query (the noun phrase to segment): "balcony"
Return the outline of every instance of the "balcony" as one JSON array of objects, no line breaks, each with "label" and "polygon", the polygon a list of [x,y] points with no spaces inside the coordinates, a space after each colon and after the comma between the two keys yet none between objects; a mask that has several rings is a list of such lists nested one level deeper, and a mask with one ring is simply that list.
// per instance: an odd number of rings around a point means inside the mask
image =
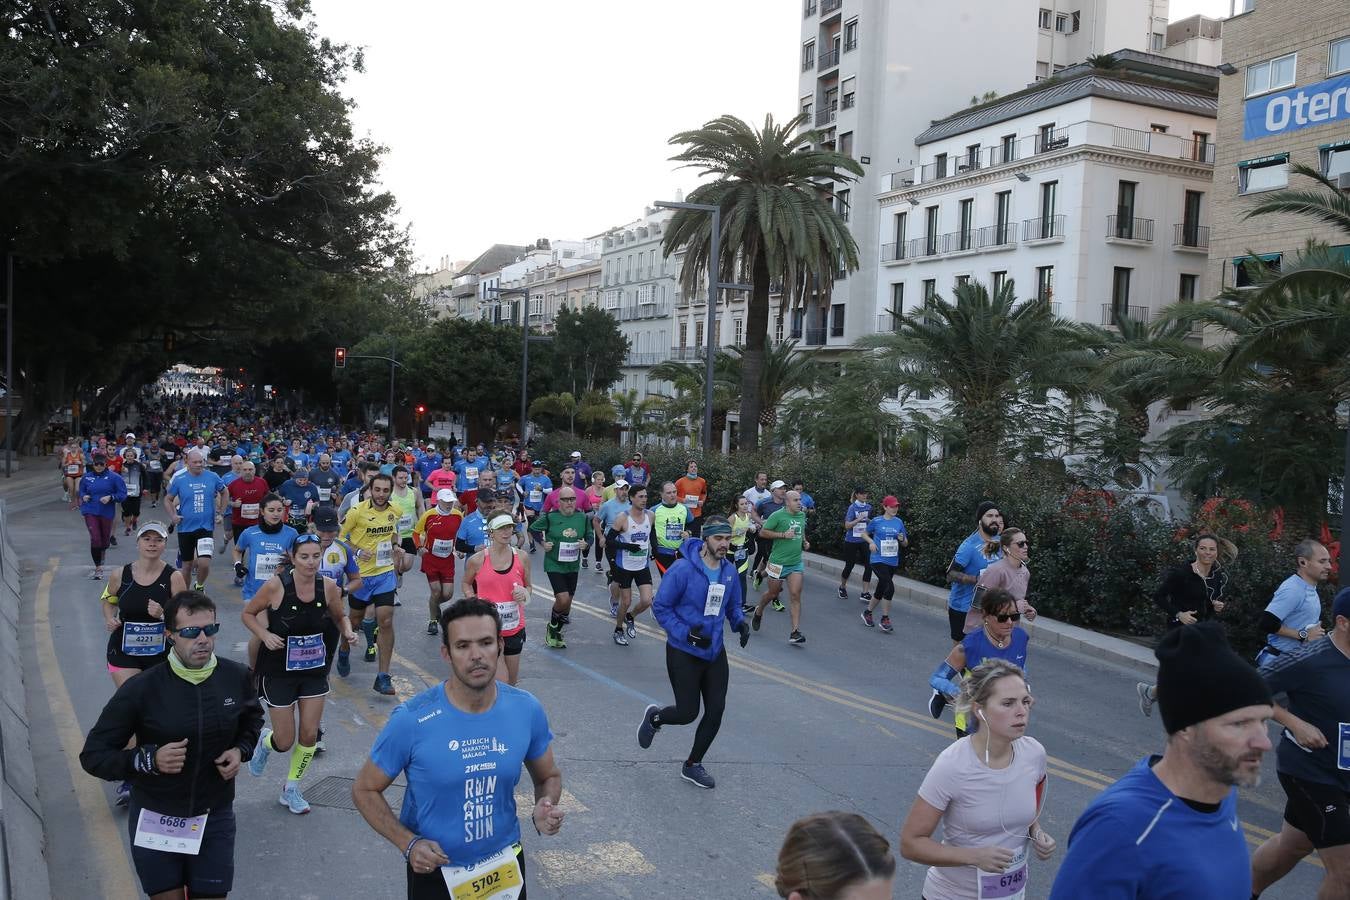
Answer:
[{"label": "balcony", "polygon": [[1113,215],[1107,217],[1107,229],[1106,236],[1108,242],[1120,242],[1149,243],[1153,242],[1154,226],[1154,220],[1125,216]]},{"label": "balcony", "polygon": [[650,352],[631,352],[626,356],[624,366],[654,366],[663,362],[670,358],[670,353],[667,351],[654,351]]},{"label": "balcony", "polygon": [[972,227],[964,230],[947,233],[940,236],[939,249],[942,254],[950,255],[976,251],[975,238],[975,231]]},{"label": "balcony", "polygon": [[1064,240],[1065,233],[1066,216],[1061,214],[1052,216],[1023,220],[1023,241],[1028,243],[1040,241]]},{"label": "balcony", "polygon": [[821,0],[820,5],[820,12],[823,17],[840,9],[843,4],[843,0]]},{"label": "balcony", "polygon": [[1113,304],[1102,304],[1100,324],[1111,327],[1118,327],[1119,319],[1125,316],[1136,322],[1147,322],[1149,318],[1149,308],[1144,306],[1129,306],[1119,307]]},{"label": "balcony", "polygon": [[896,172],[890,174],[890,190],[895,191],[914,185],[916,181],[916,170],[912,167],[907,169]]},{"label": "balcony", "polygon": [[908,258],[916,260],[937,257],[941,252],[941,245],[940,236],[934,235],[931,241],[925,237],[915,238],[908,241],[907,252]]},{"label": "balcony", "polygon": [[824,71],[831,68],[838,67],[840,55],[840,50],[829,50],[821,53],[818,60],[817,67],[817,71]]},{"label": "balcony", "polygon": [[812,329],[805,329],[804,334],[803,343],[807,346],[823,346],[826,342],[827,329],[821,328],[814,328]]},{"label": "balcony", "polygon": [[687,346],[672,348],[669,357],[671,360],[682,361],[692,361],[706,358],[706,347],[700,346],[697,347]]},{"label": "balcony", "polygon": [[877,321],[876,332],[883,334],[896,332],[899,328],[901,319],[899,315],[889,311],[877,316]]},{"label": "balcony", "polygon": [[671,306],[666,303],[649,303],[625,306],[611,312],[620,322],[647,319],[666,318],[670,316]]},{"label": "balcony", "polygon": [[1174,248],[1183,251],[1208,253],[1210,242],[1210,227],[1191,223],[1174,224]]},{"label": "balcony", "polygon": [[882,263],[891,263],[898,264],[910,262],[906,252],[908,248],[907,242],[903,241],[889,243],[881,245],[880,252],[880,259]]},{"label": "balcony", "polygon": [[836,121],[837,115],[837,110],[832,107],[817,111],[815,118],[815,122],[816,126],[822,126],[827,125]]}]

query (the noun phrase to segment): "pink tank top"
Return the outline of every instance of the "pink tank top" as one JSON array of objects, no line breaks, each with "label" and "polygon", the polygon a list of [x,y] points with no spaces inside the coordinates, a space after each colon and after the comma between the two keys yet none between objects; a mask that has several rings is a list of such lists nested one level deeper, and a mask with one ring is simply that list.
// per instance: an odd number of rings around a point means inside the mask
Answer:
[{"label": "pink tank top", "polygon": [[497,604],[497,610],[502,620],[500,633],[504,637],[513,635],[525,628],[523,605],[512,598],[513,587],[526,584],[519,552],[512,547],[512,564],[505,574],[496,571],[492,564],[491,554],[489,550],[475,578],[475,588],[479,597]]}]

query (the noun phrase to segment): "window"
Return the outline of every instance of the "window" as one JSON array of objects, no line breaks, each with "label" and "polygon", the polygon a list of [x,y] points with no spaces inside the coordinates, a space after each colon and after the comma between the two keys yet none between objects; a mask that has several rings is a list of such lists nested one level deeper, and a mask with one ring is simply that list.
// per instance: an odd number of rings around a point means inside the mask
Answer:
[{"label": "window", "polygon": [[830,311],[830,337],[842,337],[845,332],[845,304],[832,304]]},{"label": "window", "polygon": [[631,280],[632,255],[630,255],[624,260],[623,279],[625,282]]},{"label": "window", "polygon": [[854,140],[854,135],[852,131],[840,134],[838,148],[838,152],[851,158],[853,156]]},{"label": "window", "polygon": [[1193,131],[1191,150],[1191,156],[1192,160],[1202,162],[1213,162],[1213,158],[1210,143],[1210,137],[1209,133]]},{"label": "window", "polygon": [[1047,223],[1055,217],[1057,202],[1057,181],[1049,181],[1041,184],[1040,201],[1040,215]]},{"label": "window", "polygon": [[1075,33],[1079,31],[1081,26],[1081,11],[1074,11],[1071,15],[1071,33]]},{"label": "window", "polygon": [[800,105],[800,113],[808,118],[812,116],[814,96],[806,96],[801,98]]},{"label": "window", "polygon": [[934,178],[946,178],[948,169],[948,156],[945,152],[935,155],[934,166]]},{"label": "window", "polygon": [[778,343],[782,342],[784,338],[784,318],[780,315],[776,317],[774,336],[774,341]]},{"label": "window", "polygon": [[1069,17],[1065,14],[1056,14],[1054,18],[1054,31],[1061,33],[1067,33],[1069,28]]},{"label": "window", "polygon": [[1335,180],[1339,175],[1350,172],[1350,141],[1328,146],[1321,149],[1321,160],[1323,174],[1330,179]]},{"label": "window", "polygon": [[1049,63],[1042,61],[1036,63],[1035,80],[1038,81],[1042,80],[1048,77],[1050,73],[1050,68]]},{"label": "window", "polygon": [[974,199],[962,199],[959,204],[959,250],[971,250],[973,246],[974,204]]},{"label": "window", "polygon": [[970,145],[966,148],[965,167],[971,169],[978,168],[979,164],[980,143]]},{"label": "window", "polygon": [[1114,267],[1113,273],[1111,319],[1110,324],[1119,324],[1119,319],[1130,317],[1129,298],[1132,269],[1124,267]]},{"label": "window", "polygon": [[902,258],[899,254],[906,239],[907,227],[907,213],[902,212],[894,214],[893,221],[893,239],[897,247],[897,258]]},{"label": "window", "polygon": [[890,310],[897,314],[903,313],[904,307],[904,283],[893,283],[891,286],[891,295]]},{"label": "window", "polygon": [[704,346],[704,322],[700,320],[695,322],[695,338],[694,336],[695,347],[700,348]]},{"label": "window", "polygon": [[959,288],[963,287],[969,284],[971,275],[967,274],[964,274],[955,276],[954,283],[954,287]]},{"label": "window", "polygon": [[1036,300],[1048,302],[1053,300],[1054,292],[1053,282],[1054,278],[1054,266],[1043,266],[1036,269],[1037,282],[1036,287]]},{"label": "window", "polygon": [[655,249],[650,249],[649,254],[647,272],[647,277],[650,278],[654,277],[656,270],[656,253]]},{"label": "window", "polygon": [[650,305],[656,302],[654,285],[650,284],[645,284],[638,288],[635,295],[637,305]]},{"label": "window", "polygon": [[737,316],[734,320],[734,345],[739,347],[744,345],[744,320]]},{"label": "window", "polygon": [[714,346],[721,346],[720,329],[722,322],[722,318],[717,318],[714,323],[713,338],[712,342]]},{"label": "window", "polygon": [[925,279],[922,283],[922,299],[924,307],[931,307],[936,297],[936,279]]},{"label": "window", "polygon": [[1134,239],[1143,235],[1136,235],[1134,227],[1135,199],[1137,183],[1123,180],[1118,182],[1118,192],[1115,231],[1116,238]]},{"label": "window", "polygon": [[848,52],[856,48],[858,35],[858,20],[855,18],[845,23],[843,30],[843,52]]},{"label": "window", "polygon": [[1296,58],[1297,54],[1290,54],[1248,67],[1246,77],[1246,93],[1248,97],[1265,92],[1293,86],[1295,80]]},{"label": "window", "polygon": [[678,344],[679,348],[684,349],[687,345],[687,322],[681,321],[678,326]]},{"label": "window", "polygon": [[836,191],[836,209],[842,220],[846,222],[849,220],[850,204],[850,191],[847,189]]},{"label": "window", "polygon": [[1153,52],[1160,53],[1164,51],[1166,44],[1165,34],[1156,32],[1151,33],[1151,48]]},{"label": "window", "polygon": [[1039,13],[1038,24],[1041,29],[1050,30],[1052,19],[1052,13],[1050,9],[1040,8]]},{"label": "window", "polygon": [[1187,190],[1184,195],[1183,206],[1183,221],[1182,226],[1183,246],[1200,247],[1200,230],[1201,208],[1203,197],[1203,192],[1191,190]]},{"label": "window", "polygon": [[850,77],[843,80],[841,87],[842,99],[841,106],[844,109],[854,108],[856,102],[855,87],[856,77]]},{"label": "window", "polygon": [[623,292],[620,290],[610,290],[606,292],[606,309],[617,309],[621,306]]},{"label": "window", "polygon": [[1233,263],[1235,270],[1235,286],[1239,288],[1248,288],[1257,286],[1263,268],[1269,273],[1279,273],[1282,266],[1282,253],[1260,255],[1256,257],[1243,257],[1234,259]]},{"label": "window", "polygon": [[802,57],[802,67],[803,71],[813,68],[815,64],[815,41],[810,41],[803,44]]},{"label": "window", "polygon": [[1005,269],[1001,271],[995,271],[991,272],[991,280],[992,292],[995,296],[1002,291],[1008,284],[1008,273]]},{"label": "window", "polygon": [[790,337],[795,340],[799,340],[802,338],[804,313],[801,308],[791,310],[791,328]]},{"label": "window", "polygon": [[1329,74],[1331,75],[1350,70],[1350,37],[1334,41],[1330,44],[1329,61]]},{"label": "window", "polygon": [[817,0],[805,0],[804,7],[804,18],[815,14],[817,7]]},{"label": "window", "polygon": [[1166,134],[1168,131],[1168,125],[1157,123],[1151,123],[1150,128],[1151,132],[1157,134]]},{"label": "window", "polygon": [[1015,238],[1011,224],[1011,200],[1012,192],[1009,190],[996,193],[995,245],[1002,245],[1013,243]]},{"label": "window", "polygon": [[1063,146],[1055,132],[1055,123],[1051,122],[1040,126],[1038,130],[1037,143],[1037,152],[1045,152]]},{"label": "window", "polygon": [[1198,275],[1182,273],[1180,276],[1177,300],[1184,301],[1196,300],[1198,283]]},{"label": "window", "polygon": [[1240,193],[1251,193],[1283,188],[1288,185],[1288,155],[1264,158],[1239,163],[1239,171]]},{"label": "window", "polygon": [[1012,161],[1016,159],[1016,150],[1017,134],[1010,134],[1002,137],[1000,143],[999,163],[1004,163]]},{"label": "window", "polygon": [[939,206],[926,207],[925,250],[925,255],[929,256],[937,254],[938,230],[938,222]]}]

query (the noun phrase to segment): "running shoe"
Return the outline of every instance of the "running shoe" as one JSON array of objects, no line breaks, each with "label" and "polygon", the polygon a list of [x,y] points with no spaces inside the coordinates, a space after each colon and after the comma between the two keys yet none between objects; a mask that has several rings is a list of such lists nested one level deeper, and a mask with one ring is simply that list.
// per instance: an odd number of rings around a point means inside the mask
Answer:
[{"label": "running shoe", "polygon": [[595,566],[595,570],[597,575],[602,575],[605,573],[600,562],[596,562]]},{"label": "running shoe", "polygon": [[194,584],[193,589],[195,591],[200,592],[204,591],[204,587],[205,587],[204,583],[199,582],[199,583]]},{"label": "running shoe", "polygon": [[109,539],[110,541],[110,546],[116,547],[119,544],[115,535],[110,535]]},{"label": "running shoe", "polygon": [[762,572],[756,572],[753,583],[754,588],[757,590],[761,589],[764,577]]},{"label": "running shoe", "polygon": [[772,602],[772,608],[776,611],[780,612],[784,611],[786,607],[779,599],[775,598]]},{"label": "running shoe", "polygon": [[1152,692],[1152,685],[1145,682],[1139,682],[1136,687],[1139,700],[1139,707],[1142,713],[1147,717],[1151,717],[1154,704],[1157,701]]},{"label": "running shoe", "polygon": [[373,687],[374,691],[381,694],[390,696],[395,695],[396,692],[392,684],[391,676],[387,673],[382,672],[377,674]]},{"label": "running shoe", "polygon": [[153,508],[157,508],[157,501],[153,501],[150,505],[150,508],[155,509]]},{"label": "running shoe", "polygon": [[875,627],[872,612],[869,610],[864,610],[861,614],[862,622],[868,627]]},{"label": "running shoe", "polygon": [[742,611],[744,615],[749,615],[753,614],[755,608],[755,604],[744,603],[742,606]]},{"label": "running shoe", "polygon": [[566,649],[566,645],[562,635],[562,626],[551,623],[546,624],[546,646],[553,649]]},{"label": "running shoe", "polygon": [[702,765],[696,763],[683,766],[681,776],[685,780],[699,787],[706,789],[715,789],[715,781]]},{"label": "running shoe", "polygon": [[894,630],[889,616],[883,616],[880,621],[880,628],[885,633],[892,633]]},{"label": "running shoe", "polygon": [[298,788],[287,787],[283,791],[279,799],[280,804],[287,807],[290,812],[297,815],[302,815],[310,812],[310,805],[303,797]]},{"label": "running shoe", "polygon": [[96,566],[91,572],[89,577],[93,580],[101,580],[103,576],[102,566]]},{"label": "running shoe", "polygon": [[623,630],[616,628],[613,633],[612,637],[615,644],[622,646],[629,646],[629,639]]},{"label": "running shoe", "polygon": [[315,748],[315,753],[322,753],[326,752],[326,747],[324,741],[324,731],[321,727],[318,731],[318,737],[316,741]]},{"label": "running shoe", "polygon": [[635,638],[637,635],[637,631],[634,619],[631,615],[626,615],[625,628],[626,635],[630,638]]},{"label": "running shoe", "polygon": [[645,709],[642,721],[638,727],[637,736],[639,746],[644,749],[649,748],[655,735],[660,729],[660,725],[655,723],[654,719],[660,708],[655,705],[650,705]]},{"label": "running shoe", "polygon": [[803,645],[806,641],[804,635],[798,630],[793,630],[788,638],[788,642],[793,645]]},{"label": "running shoe", "polygon": [[119,807],[124,807],[128,806],[131,792],[131,784],[127,781],[123,781],[115,788],[115,805]]},{"label": "running shoe", "polygon": [[946,696],[935,689],[930,698],[928,706],[930,714],[933,718],[937,719],[941,718],[943,711],[948,704],[948,700]]},{"label": "running shoe", "polygon": [[763,615],[757,612],[752,612],[752,629],[756,632],[760,630]]},{"label": "running shoe", "polygon": [[70,496],[68,492],[63,492],[62,497],[62,502],[66,503],[70,503]]},{"label": "running shoe", "polygon": [[350,659],[350,651],[339,651],[336,655],[336,670],[339,676],[344,677],[349,676],[351,670]]},{"label": "running shoe", "polygon": [[870,591],[864,590],[860,595],[860,599],[864,602],[870,602],[872,599],[872,595]]},{"label": "running shoe", "polygon": [[589,562],[583,559],[581,562],[581,569],[585,569],[589,568]]},{"label": "running shoe", "polygon": [[248,764],[250,774],[256,777],[261,777],[264,773],[267,762],[271,751],[269,741],[272,730],[268,728],[263,728],[251,759]]},{"label": "running shoe", "polygon": [[611,617],[617,617],[618,609],[618,603],[614,601],[611,601]]},{"label": "running shoe", "polygon": [[844,600],[848,599],[847,590],[842,586],[838,588],[837,594],[839,599]]},{"label": "running shoe", "polygon": [[438,634],[438,624],[434,619],[428,622],[426,629],[426,634],[434,636]]}]

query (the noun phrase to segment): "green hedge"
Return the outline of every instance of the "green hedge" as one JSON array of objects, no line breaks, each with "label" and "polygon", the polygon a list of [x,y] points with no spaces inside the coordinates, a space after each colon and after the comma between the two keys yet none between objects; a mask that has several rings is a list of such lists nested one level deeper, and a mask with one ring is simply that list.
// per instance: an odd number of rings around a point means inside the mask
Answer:
[{"label": "green hedge", "polygon": [[[854,485],[867,486],[874,506],[887,494],[896,494],[912,540],[902,565],[902,574],[935,585],[945,585],[945,573],[956,546],[975,529],[975,508],[986,498],[998,503],[1008,525],[1022,528],[1030,538],[1032,575],[1030,599],[1040,612],[1058,620],[1118,635],[1155,639],[1164,629],[1164,617],[1150,599],[1166,567],[1192,560],[1189,535],[1208,529],[1235,543],[1240,555],[1230,564],[1229,605],[1222,616],[1233,644],[1250,657],[1265,641],[1256,624],[1275,587],[1294,570],[1292,547],[1302,535],[1287,534],[1271,539],[1265,515],[1244,505],[1210,500],[1191,523],[1165,523],[1071,483],[1057,466],[1050,464],[979,464],[969,459],[953,459],[934,466],[888,461],[883,471],[868,457],[766,452],[758,454],[693,454],[710,486],[709,509],[723,513],[761,470],[789,482],[801,477],[818,506],[808,533],[814,551],[837,557],[842,553],[844,512]],[[535,439],[534,452],[556,472],[576,448],[594,468],[627,461],[627,453],[611,442],[550,435]],[[650,446],[643,449],[657,482],[682,476],[691,453]]]}]

